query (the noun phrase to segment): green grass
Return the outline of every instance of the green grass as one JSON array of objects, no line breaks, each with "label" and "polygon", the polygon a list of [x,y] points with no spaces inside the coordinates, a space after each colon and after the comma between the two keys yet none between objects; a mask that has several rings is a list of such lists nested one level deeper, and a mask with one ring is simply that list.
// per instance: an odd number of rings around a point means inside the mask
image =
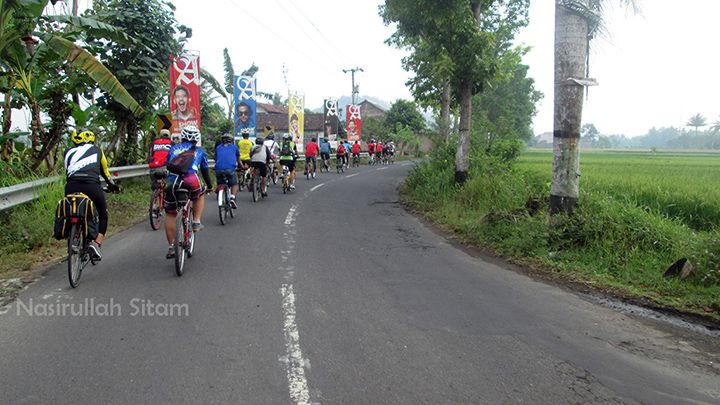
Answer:
[{"label": "green grass", "polygon": [[[720,194],[713,174],[717,172],[720,157],[704,154],[659,154],[594,152],[581,154],[581,192],[579,209],[573,218],[558,216],[551,219],[547,215],[552,156],[550,152],[529,151],[512,167],[483,157],[472,160],[471,178],[461,189],[453,185],[452,162],[430,161],[416,168],[405,183],[404,198],[431,220],[457,235],[464,242],[490,248],[502,256],[565,279],[575,280],[620,294],[644,298],[669,307],[700,313],[720,320]],[[689,280],[664,279],[663,272],[679,258],[688,258],[696,270]],[[533,206],[537,211],[530,216],[527,206]]]}]

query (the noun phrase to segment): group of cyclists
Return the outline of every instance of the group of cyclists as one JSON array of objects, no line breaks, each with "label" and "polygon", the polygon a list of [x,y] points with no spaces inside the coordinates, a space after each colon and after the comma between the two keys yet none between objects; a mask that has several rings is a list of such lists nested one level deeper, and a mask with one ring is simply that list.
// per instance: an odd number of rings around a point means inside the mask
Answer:
[{"label": "group of cyclists", "polygon": [[[205,203],[204,195],[215,189],[209,171],[210,166],[207,153],[199,144],[201,137],[199,129],[193,126],[185,126],[181,131],[179,142],[172,142],[170,131],[163,129],[152,143],[151,156],[148,160],[153,189],[165,183],[164,209],[166,213],[165,228],[167,241],[169,246],[166,258],[174,258],[175,231],[178,206],[173,190],[181,186],[188,191],[188,197],[192,201],[194,214],[192,225],[193,232],[203,230],[202,217]],[[240,187],[238,172],[243,174],[243,184],[250,170],[256,170],[261,180],[261,191],[263,196],[267,196],[268,176],[280,166],[286,167],[290,190],[295,189],[295,167],[298,156],[298,149],[289,134],[284,134],[279,144],[271,130],[265,139],[260,136],[251,141],[248,134],[243,134],[241,139],[236,143],[232,134],[225,132],[215,146],[215,173],[218,184],[231,188],[230,205],[237,209],[235,197]],[[104,153],[95,143],[95,134],[91,131],[73,131],[70,137],[72,145],[64,154],[64,165],[67,172],[65,194],[83,193],[93,201],[98,212],[99,222],[97,238],[88,244],[88,250],[94,260],[102,259],[101,248],[108,226],[108,211],[100,176],[107,182],[107,191],[117,192],[121,189],[112,181]],[[318,155],[327,169],[333,148],[326,137],[318,143],[314,137],[305,145],[306,173],[315,176]],[[334,152],[339,164],[349,167],[351,156],[359,161],[361,146],[358,141],[351,143],[344,139],[338,141]],[[385,143],[371,139],[368,145],[369,163],[377,162],[386,156],[392,156],[395,151],[392,141]],[[168,172],[167,167],[178,159],[185,159],[188,167],[181,173]],[[204,189],[199,177],[206,183]]]}]

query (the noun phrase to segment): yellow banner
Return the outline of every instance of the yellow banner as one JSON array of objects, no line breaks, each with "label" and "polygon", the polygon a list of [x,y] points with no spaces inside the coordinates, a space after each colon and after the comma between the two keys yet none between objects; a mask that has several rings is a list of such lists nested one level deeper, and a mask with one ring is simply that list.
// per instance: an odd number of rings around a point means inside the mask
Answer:
[{"label": "yellow banner", "polygon": [[304,144],[304,94],[289,94],[289,124],[288,128],[293,140],[300,151]]}]

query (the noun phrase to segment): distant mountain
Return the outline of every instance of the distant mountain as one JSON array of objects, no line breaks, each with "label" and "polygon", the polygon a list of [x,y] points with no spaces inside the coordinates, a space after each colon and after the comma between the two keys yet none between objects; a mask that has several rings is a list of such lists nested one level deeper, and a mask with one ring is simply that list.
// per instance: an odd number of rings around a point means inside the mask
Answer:
[{"label": "distant mountain", "polygon": [[[391,107],[390,103],[372,96],[358,96],[356,103],[358,104],[362,103],[365,99],[380,107],[387,110]],[[349,96],[342,95],[338,100],[338,105],[342,110],[344,115],[348,104],[351,104],[352,98]],[[324,106],[321,105],[320,107],[312,110],[313,112],[320,113],[324,112]]]}]

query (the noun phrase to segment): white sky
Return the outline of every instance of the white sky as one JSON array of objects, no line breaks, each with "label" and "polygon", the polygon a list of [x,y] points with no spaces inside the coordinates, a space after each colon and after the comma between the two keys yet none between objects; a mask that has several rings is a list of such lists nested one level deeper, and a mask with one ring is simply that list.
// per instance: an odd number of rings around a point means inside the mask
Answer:
[{"label": "white sky", "polygon": [[[392,103],[399,98],[410,99],[410,94],[404,84],[410,75],[401,68],[403,53],[383,43],[394,30],[384,26],[377,12],[382,0],[174,0],[178,21],[193,28],[193,36],[188,47],[201,52],[201,65],[220,80],[224,78],[222,49],[227,46],[238,74],[254,61],[259,67],[258,90],[286,95],[287,90],[283,76],[283,63],[286,67],[290,90],[306,93],[306,108],[319,108],[324,98],[351,94],[350,76],[341,70],[358,66],[366,70],[355,75],[362,95],[370,95]],[[720,119],[720,106],[716,99],[720,93],[717,42],[720,37],[720,0],[686,0],[681,3],[667,0],[641,0],[642,15],[636,16],[623,9],[610,9],[606,17],[609,36],[593,41],[590,76],[597,79],[601,85],[592,88],[584,110],[584,123],[594,123],[603,134],[643,135],[652,126],[683,126],[694,113],[702,113],[710,123]],[[537,88],[545,94],[534,122],[535,133],[552,131],[554,0],[531,0],[530,25],[521,32],[518,41],[534,48],[525,58]],[[83,7],[89,0],[80,0]]]}]

